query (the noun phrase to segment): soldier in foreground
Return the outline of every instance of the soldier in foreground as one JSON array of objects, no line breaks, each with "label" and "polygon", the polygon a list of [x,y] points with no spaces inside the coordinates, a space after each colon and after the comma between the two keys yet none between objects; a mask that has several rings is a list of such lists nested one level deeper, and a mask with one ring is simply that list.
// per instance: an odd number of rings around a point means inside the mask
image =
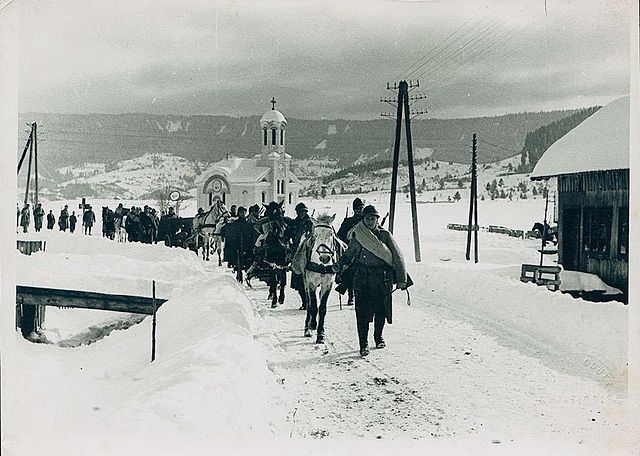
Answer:
[{"label": "soldier in foreground", "polygon": [[383,336],[383,329],[386,321],[392,324],[392,287],[394,282],[401,291],[407,288],[407,277],[403,257],[392,235],[378,224],[379,214],[374,206],[370,205],[363,209],[363,219],[350,231],[348,248],[334,267],[334,271],[338,273],[348,266],[354,268],[353,275],[353,286],[355,297],[355,305],[360,355],[365,356],[369,355],[368,340],[369,323],[374,320],[374,340],[378,349],[383,349],[386,345]]}]

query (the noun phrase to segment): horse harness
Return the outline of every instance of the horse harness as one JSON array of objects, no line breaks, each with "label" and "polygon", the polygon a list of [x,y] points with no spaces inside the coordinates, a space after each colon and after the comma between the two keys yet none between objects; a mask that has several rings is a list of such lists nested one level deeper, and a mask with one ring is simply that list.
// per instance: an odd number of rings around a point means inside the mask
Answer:
[{"label": "horse harness", "polygon": [[[212,224],[208,223],[204,223],[198,226],[198,230],[200,230],[204,228],[212,228],[216,229],[217,223]],[[206,220],[207,216],[213,211],[214,207],[212,206],[207,212],[203,212],[202,215],[196,217],[200,219]]]},{"label": "horse harness", "polygon": [[[328,246],[324,243],[322,243],[316,248],[316,252],[319,255],[330,255],[333,259],[335,252],[335,238],[336,236],[335,231],[332,226],[324,224],[314,225],[314,229],[318,227],[330,228],[333,231],[334,247],[333,249]],[[323,275],[326,274],[334,274],[333,266],[329,266],[322,264],[314,263],[316,262],[307,261],[305,269],[309,271],[319,273]],[[304,242],[308,242],[312,239],[314,239],[313,234]]]}]

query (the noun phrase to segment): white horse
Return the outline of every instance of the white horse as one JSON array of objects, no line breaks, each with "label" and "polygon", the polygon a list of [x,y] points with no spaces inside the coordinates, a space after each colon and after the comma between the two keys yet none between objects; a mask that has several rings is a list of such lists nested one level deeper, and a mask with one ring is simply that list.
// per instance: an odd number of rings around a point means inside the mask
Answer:
[{"label": "white horse", "polygon": [[[324,323],[327,307],[327,303],[334,279],[334,273],[331,267],[336,264],[345,247],[344,243],[338,239],[332,225],[336,215],[321,214],[314,222],[313,230],[308,237],[303,237],[296,252],[292,264],[294,272],[303,274],[303,278],[308,299],[307,311],[304,330],[304,337],[311,337],[311,331],[317,329],[317,336],[316,343],[324,343],[325,333]],[[320,305],[318,306],[316,289],[320,286]]]},{"label": "white horse", "polygon": [[[219,223],[229,211],[221,200],[217,200],[212,206],[210,210],[193,218],[193,228],[197,241],[200,234],[203,238],[202,251],[203,260],[209,261],[209,257],[212,246],[217,247],[214,251],[218,252],[219,265],[222,265],[220,232],[221,226]],[[200,249],[199,244],[196,249]]]},{"label": "white horse", "polygon": [[123,243],[127,241],[127,235],[125,227],[126,225],[126,215],[122,215],[115,218],[115,230],[116,238],[117,242],[123,242]]}]

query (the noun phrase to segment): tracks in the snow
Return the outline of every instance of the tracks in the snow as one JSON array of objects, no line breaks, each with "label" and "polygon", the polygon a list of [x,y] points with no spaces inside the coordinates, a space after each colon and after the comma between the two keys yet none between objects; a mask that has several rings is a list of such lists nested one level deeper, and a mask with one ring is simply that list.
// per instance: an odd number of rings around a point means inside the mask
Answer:
[{"label": "tracks in the snow", "polygon": [[248,290],[260,317],[260,327],[256,338],[267,347],[269,366],[291,399],[292,435],[318,437],[352,436],[417,438],[436,437],[451,434],[442,424],[444,412],[436,403],[430,403],[422,394],[423,385],[414,385],[402,378],[402,373],[395,371],[397,352],[387,349],[375,350],[366,358],[360,357],[357,351],[357,338],[352,307],[345,307],[341,312],[335,303],[329,305],[326,322],[327,336],[324,344],[315,344],[315,338],[303,337],[304,311],[298,310],[298,301],[273,309],[267,306],[265,289]]}]

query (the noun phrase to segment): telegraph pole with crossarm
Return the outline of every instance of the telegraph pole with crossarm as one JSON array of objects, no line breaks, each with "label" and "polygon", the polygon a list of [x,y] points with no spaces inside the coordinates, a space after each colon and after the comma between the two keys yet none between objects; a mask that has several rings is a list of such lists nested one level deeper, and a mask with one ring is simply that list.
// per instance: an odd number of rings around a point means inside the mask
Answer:
[{"label": "telegraph pole with crossarm", "polygon": [[[419,87],[419,80],[415,83],[402,80],[397,85],[395,82],[392,88],[387,82],[387,89],[392,90],[398,90],[397,100],[387,99],[381,99],[380,101],[397,106],[394,152],[393,157],[390,203],[389,231],[393,233],[395,217],[395,210],[397,186],[402,120],[404,114],[405,119],[407,152],[408,158],[409,184],[412,218],[415,258],[416,262],[421,262],[416,195],[411,128],[410,118],[426,113],[426,111],[410,111],[410,103],[427,97],[423,95],[415,96],[408,96],[411,89]],[[382,115],[390,118],[390,115]]]}]

